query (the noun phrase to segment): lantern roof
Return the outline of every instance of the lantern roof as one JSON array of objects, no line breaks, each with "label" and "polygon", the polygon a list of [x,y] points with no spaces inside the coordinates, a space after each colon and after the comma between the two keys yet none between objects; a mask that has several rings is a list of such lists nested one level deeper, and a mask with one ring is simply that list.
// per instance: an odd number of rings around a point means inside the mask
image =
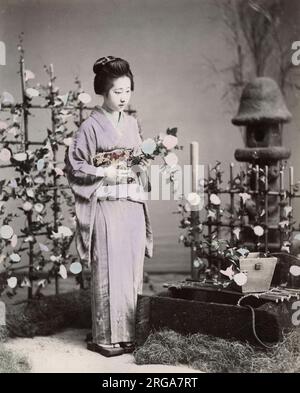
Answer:
[{"label": "lantern roof", "polygon": [[232,119],[232,123],[237,126],[242,125],[246,125],[256,123],[283,123],[291,121],[292,116],[287,108],[280,90],[277,84],[273,79],[266,77],[257,77],[246,85],[242,93],[238,112],[236,116]]}]

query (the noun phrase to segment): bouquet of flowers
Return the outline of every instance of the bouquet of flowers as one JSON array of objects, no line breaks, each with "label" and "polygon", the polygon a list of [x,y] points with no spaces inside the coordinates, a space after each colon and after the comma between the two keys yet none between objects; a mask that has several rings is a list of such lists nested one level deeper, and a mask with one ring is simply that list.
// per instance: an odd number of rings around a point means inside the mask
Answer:
[{"label": "bouquet of flowers", "polygon": [[[178,147],[177,128],[173,128],[171,129],[167,129],[166,133],[160,133],[157,137],[145,139],[137,148],[127,149],[117,149],[109,151],[97,153],[93,158],[93,164],[96,166],[104,166],[115,165],[117,169],[126,169],[139,166],[138,167],[142,169],[142,172],[145,172],[151,161],[155,159],[158,156],[164,159],[164,163],[161,168],[162,171],[168,171],[170,175],[170,181],[172,181],[174,176],[175,168],[178,162],[178,158],[172,150],[175,149],[183,149],[183,146]],[[133,181],[133,178],[128,178],[129,182]],[[147,186],[147,181],[144,184],[149,188],[149,181]]]},{"label": "bouquet of flowers", "polygon": [[157,136],[153,138],[149,138],[145,139],[139,147],[133,151],[131,159],[132,161],[132,165],[150,165],[150,160],[154,160],[156,156],[160,156],[164,161],[164,166],[173,167],[177,165],[178,159],[176,155],[172,150],[181,148],[182,150],[183,146],[178,147],[177,128],[168,129],[165,133],[161,133]]}]

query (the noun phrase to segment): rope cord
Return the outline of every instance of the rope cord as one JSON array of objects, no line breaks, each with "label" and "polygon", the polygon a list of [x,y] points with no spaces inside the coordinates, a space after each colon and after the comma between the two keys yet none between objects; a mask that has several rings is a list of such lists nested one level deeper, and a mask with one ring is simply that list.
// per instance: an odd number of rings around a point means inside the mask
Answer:
[{"label": "rope cord", "polygon": [[[255,312],[254,308],[249,305],[245,305],[244,307],[246,307],[250,309],[252,317],[252,328],[253,334],[259,344],[268,349],[274,349],[279,347],[283,343],[280,343],[272,345],[265,344],[258,336],[256,330],[256,326]],[[241,301],[248,297],[253,296],[259,299],[260,295],[264,295],[269,293],[273,293],[271,292],[277,288],[273,288],[268,291],[259,294],[257,293],[247,294],[240,298],[237,304],[239,306],[241,306]],[[291,257],[299,262],[299,258],[295,256],[288,254],[289,257]],[[274,253],[274,256],[281,254],[285,255],[287,254],[281,253]]]},{"label": "rope cord", "polygon": [[255,313],[254,308],[249,305],[244,306],[248,308],[251,310],[252,318],[252,328],[254,336],[258,342],[260,344],[264,347],[268,349],[274,349],[278,347],[279,345],[280,344],[269,345],[265,344],[258,336],[256,330],[255,321],[256,323],[255,317]]}]

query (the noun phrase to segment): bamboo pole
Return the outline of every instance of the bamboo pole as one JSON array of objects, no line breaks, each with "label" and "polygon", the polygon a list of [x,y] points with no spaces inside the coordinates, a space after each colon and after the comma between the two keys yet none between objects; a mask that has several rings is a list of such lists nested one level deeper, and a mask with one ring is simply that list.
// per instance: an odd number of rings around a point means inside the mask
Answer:
[{"label": "bamboo pole", "polygon": [[[81,101],[77,109],[79,112],[79,124],[80,126],[83,121],[83,113],[84,105]],[[84,289],[84,283],[83,272],[81,271],[79,275],[79,277],[80,289]],[[81,88],[81,83],[79,80],[79,84],[78,87]]]},{"label": "bamboo pole", "polygon": [[[212,251],[211,247],[212,237],[212,221],[211,217],[208,217],[207,221],[208,229],[209,253],[209,262],[211,262]],[[207,169],[208,187],[207,191],[208,205],[208,209],[210,209],[211,205],[210,196],[211,194],[209,190],[209,186],[211,178],[211,164],[208,164]]]},{"label": "bamboo pole", "polygon": [[[24,151],[28,149],[29,143],[28,138],[29,140],[28,133],[28,118],[29,114],[28,107],[28,99],[26,95],[25,70],[24,52],[22,49],[20,57],[20,75],[21,81],[22,103],[23,112],[22,110],[23,117],[24,133],[21,145]],[[28,276],[31,285],[28,289],[28,299],[32,299],[33,295],[33,291],[32,287],[33,283],[32,279],[33,271],[33,263],[34,265],[33,256],[33,243],[29,241],[29,269]],[[27,222],[27,226],[29,233],[31,232],[32,222],[32,210],[26,213]]]},{"label": "bamboo pole", "polygon": [[[291,211],[288,216],[289,224],[289,229],[288,227],[289,234],[290,235],[292,231],[291,224],[293,221],[293,207],[294,189],[294,168],[292,165],[289,169],[289,207],[291,207]],[[291,236],[287,236],[289,237]]]},{"label": "bamboo pole", "polygon": [[269,252],[268,251],[268,239],[269,235],[268,222],[268,209],[269,211],[268,190],[269,186],[268,177],[269,172],[268,169],[269,169],[267,165],[265,167],[265,178],[264,197],[264,204],[265,216],[264,235],[265,253]]},{"label": "bamboo pole", "polygon": [[231,211],[230,222],[230,244],[232,248],[234,245],[234,203],[234,193],[232,192],[233,186],[233,182],[234,176],[233,171],[234,167],[234,163],[231,163],[230,166],[230,191],[229,189],[230,195],[230,207]]},{"label": "bamboo pole", "polygon": [[292,207],[292,203],[294,192],[294,168],[291,166],[289,169],[289,206]]},{"label": "bamboo pole", "polygon": [[[217,226],[215,231],[217,235],[217,239],[221,238],[220,237],[220,234],[221,226],[219,225],[221,221],[220,220],[220,205],[217,205],[217,212],[216,216],[217,220]],[[221,280],[221,272],[220,274],[221,268],[221,261],[222,260],[218,259],[218,279],[219,283]],[[220,178],[216,177],[216,195],[219,196],[219,179]]]},{"label": "bamboo pole", "polygon": [[[255,200],[256,206],[256,221],[258,224],[259,220],[260,202],[259,191],[260,193],[259,186],[259,173],[260,169],[259,165],[255,165],[255,188],[256,196]],[[260,240],[258,236],[256,236],[256,249],[258,250],[260,244]]]},{"label": "bamboo pole", "polygon": [[[55,140],[55,145],[53,149],[53,159],[56,167],[57,150],[56,147],[56,110],[58,110],[54,107],[55,97],[53,88],[54,72],[53,64],[50,64],[50,80],[49,84],[50,94],[50,101],[52,106],[51,111],[51,117],[52,131],[51,140]],[[58,197],[57,180],[55,171],[54,170],[53,179],[53,203],[54,209],[53,213],[54,217],[54,231],[57,232],[58,228]],[[55,269],[55,294],[58,295],[59,293],[59,277]],[[56,247],[56,240],[54,240],[54,244]]]},{"label": "bamboo pole", "polygon": [[[280,167],[280,177],[279,192],[279,196],[280,204],[279,202],[280,207],[279,214],[279,219],[281,222],[284,218],[283,211],[284,190],[284,167],[281,162]],[[282,248],[283,242],[283,232],[281,228],[280,230],[280,249]]]},{"label": "bamboo pole", "polygon": [[[194,262],[197,256],[197,245],[199,241],[199,233],[198,229],[199,215],[199,210],[191,210],[191,216],[192,238],[193,240],[191,246],[191,278],[197,280],[197,270],[195,269]],[[190,144],[190,159],[192,174],[192,193],[198,193],[199,189],[198,190],[199,174],[198,168],[199,164],[199,146],[198,142],[194,141]]]}]

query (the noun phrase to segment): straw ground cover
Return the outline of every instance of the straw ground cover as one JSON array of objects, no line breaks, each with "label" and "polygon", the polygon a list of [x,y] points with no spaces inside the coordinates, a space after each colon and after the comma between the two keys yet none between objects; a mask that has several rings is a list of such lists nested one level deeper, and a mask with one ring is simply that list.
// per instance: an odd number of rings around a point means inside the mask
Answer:
[{"label": "straw ground cover", "polygon": [[0,373],[22,373],[29,372],[30,370],[30,365],[28,361],[25,357],[17,355],[13,352],[4,348],[0,342]]},{"label": "straw ground cover", "polygon": [[232,372],[245,373],[249,373],[300,372],[300,330],[289,333],[283,341],[270,350],[254,347],[247,343],[226,340],[210,336],[200,334],[196,334],[184,336],[169,330],[162,330],[162,331],[151,333],[148,337],[144,345],[136,349],[134,353],[135,360],[137,364],[168,364],[172,365],[181,364],[185,364],[193,368],[198,369],[204,372],[215,373],[223,372],[228,373]]}]

